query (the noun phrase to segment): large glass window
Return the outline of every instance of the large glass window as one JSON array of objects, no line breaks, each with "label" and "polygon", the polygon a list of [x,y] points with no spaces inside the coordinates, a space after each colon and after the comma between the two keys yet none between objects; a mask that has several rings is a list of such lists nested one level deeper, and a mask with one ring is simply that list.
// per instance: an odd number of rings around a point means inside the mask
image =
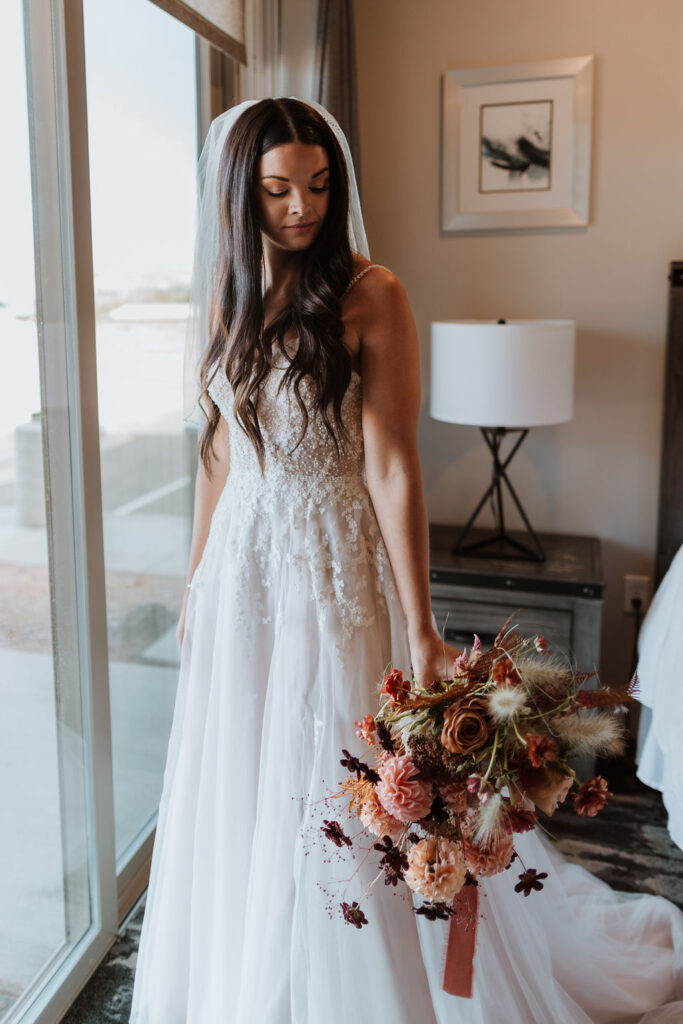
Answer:
[{"label": "large glass window", "polygon": [[[2,837],[0,844],[0,1021],[15,1014],[42,977],[56,971],[93,923],[95,909],[88,871],[92,862],[86,810],[86,763],[78,648],[70,465],[68,459],[68,412],[64,374],[64,320],[58,315],[46,323],[47,295],[37,298],[34,259],[34,211],[38,204],[32,187],[27,72],[22,0],[5,0],[0,6],[0,134],[3,149],[0,164],[0,394],[0,786]],[[45,471],[49,437],[53,440],[51,472],[60,472],[63,488],[46,502]],[[53,266],[53,285],[62,296],[59,250]]]},{"label": "large glass window", "polygon": [[196,435],[182,421],[182,368],[196,206],[197,111],[194,33],[146,0],[120,0],[115,4],[89,0],[84,3],[99,411],[117,858],[121,859],[152,825],[159,799],[177,680],[178,654],[174,633],[183,596],[191,527]]}]

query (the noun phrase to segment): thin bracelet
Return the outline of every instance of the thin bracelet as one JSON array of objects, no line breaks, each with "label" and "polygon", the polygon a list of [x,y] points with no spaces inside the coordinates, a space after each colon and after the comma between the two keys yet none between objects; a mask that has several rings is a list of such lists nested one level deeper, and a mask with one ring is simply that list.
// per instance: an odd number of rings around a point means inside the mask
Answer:
[{"label": "thin bracelet", "polygon": [[192,585],[192,583],[191,582],[186,584],[186,589],[191,589]]}]

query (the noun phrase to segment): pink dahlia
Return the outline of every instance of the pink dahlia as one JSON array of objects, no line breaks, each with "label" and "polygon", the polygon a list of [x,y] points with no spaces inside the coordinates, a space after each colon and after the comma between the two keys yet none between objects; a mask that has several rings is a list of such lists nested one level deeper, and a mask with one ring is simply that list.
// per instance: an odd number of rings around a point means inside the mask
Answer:
[{"label": "pink dahlia", "polygon": [[425,781],[417,778],[417,770],[409,754],[388,757],[378,769],[380,779],[375,788],[377,796],[388,813],[400,821],[411,823],[425,817],[429,812],[432,801],[431,785]]},{"label": "pink dahlia", "polygon": [[502,829],[489,843],[481,844],[473,842],[470,826],[464,825],[463,830],[464,854],[467,867],[472,874],[483,877],[497,874],[506,868],[512,857],[514,850],[513,834]]},{"label": "pink dahlia", "polygon": [[462,888],[466,875],[465,861],[461,846],[443,838],[426,838],[412,845],[408,853],[408,869],[405,873],[405,881],[412,890],[431,900],[441,902],[451,900]]},{"label": "pink dahlia", "polygon": [[578,814],[585,816],[594,816],[607,804],[607,798],[610,793],[607,782],[602,776],[596,776],[581,783],[573,795],[574,807]]},{"label": "pink dahlia", "polygon": [[362,802],[359,814],[360,821],[370,832],[379,837],[387,835],[393,840],[399,836],[404,827],[402,823],[390,814],[386,810],[380,801],[374,788],[372,788],[367,796]]}]

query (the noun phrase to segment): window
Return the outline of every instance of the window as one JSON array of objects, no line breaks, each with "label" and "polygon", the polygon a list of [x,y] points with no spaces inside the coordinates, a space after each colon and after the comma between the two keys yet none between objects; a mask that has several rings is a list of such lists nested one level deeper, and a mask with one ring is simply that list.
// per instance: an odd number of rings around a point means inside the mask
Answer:
[{"label": "window", "polygon": [[184,592],[192,518],[196,438],[182,420],[182,369],[195,224],[197,111],[194,33],[148,1],[120,0],[116,5],[87,0],[84,4],[100,443],[117,859],[153,825],[160,794],[177,679],[178,655],[174,633]]}]

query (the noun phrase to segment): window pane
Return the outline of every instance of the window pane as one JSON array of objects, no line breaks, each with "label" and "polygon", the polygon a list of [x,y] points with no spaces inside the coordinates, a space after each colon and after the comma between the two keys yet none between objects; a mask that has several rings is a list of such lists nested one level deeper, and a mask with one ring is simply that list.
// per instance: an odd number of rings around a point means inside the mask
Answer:
[{"label": "window pane", "polygon": [[195,34],[146,0],[120,0],[114,5],[88,0],[84,4],[94,264],[97,317],[97,360],[104,527],[117,857],[138,840],[157,810],[177,681],[178,653],[174,633],[184,593],[192,515],[196,434],[186,428],[182,418],[182,368],[195,220],[196,121]]},{"label": "window pane", "polygon": [[[34,210],[40,206],[37,191],[32,192],[29,137],[50,149],[50,125],[29,114],[22,0],[6,0],[0,7],[0,137],[3,141],[0,182],[0,356],[4,370],[0,390],[0,602],[3,612],[0,624],[0,796],[3,824],[0,848],[0,1021],[8,1018],[24,996],[59,966],[94,921],[89,879],[89,839],[86,818],[83,715],[79,673],[71,473],[69,462],[69,413],[66,395],[64,317],[47,301],[51,289],[63,300],[59,239],[50,280],[41,280],[41,305],[37,312],[34,254]],[[52,490],[48,514],[43,462],[50,438],[51,473],[58,470],[63,487]],[[46,375],[44,368],[48,359],[53,372]]]}]

